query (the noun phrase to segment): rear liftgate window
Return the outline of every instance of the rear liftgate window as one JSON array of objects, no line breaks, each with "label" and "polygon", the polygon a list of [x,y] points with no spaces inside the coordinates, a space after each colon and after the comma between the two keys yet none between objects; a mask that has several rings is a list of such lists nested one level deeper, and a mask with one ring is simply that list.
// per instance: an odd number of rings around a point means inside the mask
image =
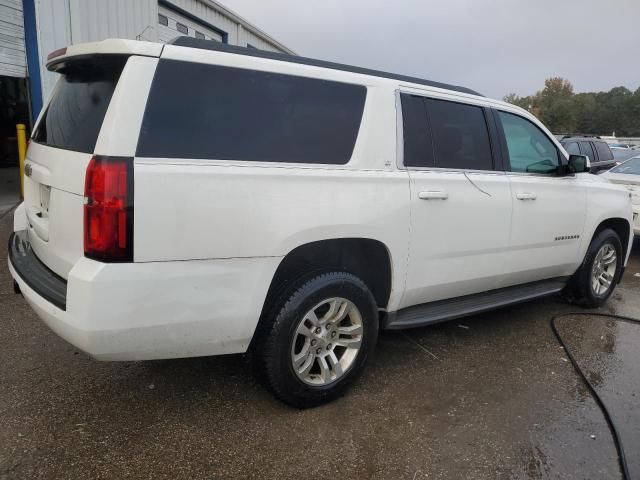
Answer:
[{"label": "rear liftgate window", "polygon": [[137,153],[138,157],[209,159],[328,164],[346,164],[352,155],[364,108],[366,90],[364,86],[258,71],[169,60],[162,60],[159,64],[152,86],[143,122]]},{"label": "rear liftgate window", "polygon": [[85,153],[93,153],[104,118],[118,80],[126,62],[127,57],[115,57],[97,57],[72,62],[59,71],[62,75],[49,105],[37,127],[33,137],[35,142],[53,147]]}]

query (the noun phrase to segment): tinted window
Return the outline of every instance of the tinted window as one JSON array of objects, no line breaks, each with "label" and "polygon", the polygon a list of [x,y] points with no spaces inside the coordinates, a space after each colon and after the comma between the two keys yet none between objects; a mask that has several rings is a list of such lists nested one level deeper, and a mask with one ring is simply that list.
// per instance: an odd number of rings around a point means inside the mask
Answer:
[{"label": "tinted window", "polygon": [[166,26],[168,26],[168,17],[164,16],[166,15],[158,14],[158,20],[159,24]]},{"label": "tinted window", "polygon": [[432,167],[435,165],[434,160],[432,142],[430,130],[428,127],[427,115],[424,101],[422,97],[407,94],[401,94],[403,125],[404,165],[408,166],[425,167]]},{"label": "tinted window", "polygon": [[86,153],[93,153],[99,132],[116,85],[127,58],[99,58],[73,63],[62,71],[62,77],[57,85],[53,96],[33,136],[34,141],[54,147]]},{"label": "tinted window", "polygon": [[498,112],[501,120],[508,149],[511,171],[544,174],[556,173],[559,163],[558,151],[552,141],[538,127],[528,120],[518,116],[504,112]]},{"label": "tinted window", "polygon": [[158,66],[149,97],[141,131],[137,155],[147,157],[189,158],[336,164],[346,164],[351,157],[357,136],[365,102],[366,90],[364,86],[258,71],[169,60],[161,60]]},{"label": "tinted window", "polygon": [[604,142],[598,141],[600,142],[594,142],[595,147],[598,153],[599,161],[604,161],[611,160],[614,158],[612,153],[608,145]]},{"label": "tinted window", "polygon": [[195,38],[204,39],[205,39],[205,35],[202,33],[198,31],[195,31]]},{"label": "tinted window", "polygon": [[580,147],[584,155],[587,155],[592,162],[598,161],[598,160],[592,147],[591,142],[587,141],[581,141],[583,142],[578,142],[580,143]]},{"label": "tinted window", "polygon": [[188,34],[188,27],[185,25],[178,22],[176,24],[176,28],[178,32],[185,34]]},{"label": "tinted window", "polygon": [[440,100],[426,99],[429,122],[432,132],[435,156],[435,166],[441,168],[492,170],[493,166],[489,135],[483,111],[480,107]]},{"label": "tinted window", "polygon": [[566,144],[564,144],[564,146],[565,150],[571,155],[580,155],[581,153],[577,142],[570,142]]}]

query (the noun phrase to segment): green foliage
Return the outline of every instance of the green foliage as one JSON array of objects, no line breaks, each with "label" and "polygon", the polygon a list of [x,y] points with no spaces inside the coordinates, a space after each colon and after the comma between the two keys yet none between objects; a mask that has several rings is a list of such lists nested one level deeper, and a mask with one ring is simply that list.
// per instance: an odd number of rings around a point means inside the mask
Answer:
[{"label": "green foliage", "polygon": [[531,96],[521,97],[512,93],[505,96],[503,100],[523,108],[533,113],[554,133],[580,133],[609,135],[614,132],[619,136],[640,136],[640,88],[633,93],[625,87],[616,87],[607,92],[574,93],[572,84],[568,80],[558,77],[546,79],[544,88]]}]

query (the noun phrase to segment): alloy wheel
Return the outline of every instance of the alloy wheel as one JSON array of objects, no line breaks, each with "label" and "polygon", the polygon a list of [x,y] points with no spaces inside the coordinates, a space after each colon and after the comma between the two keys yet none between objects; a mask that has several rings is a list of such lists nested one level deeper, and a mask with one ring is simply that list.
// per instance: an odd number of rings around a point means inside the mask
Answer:
[{"label": "alloy wheel", "polygon": [[291,348],[291,360],[293,369],[299,379],[308,385],[323,386],[333,383],[343,376],[353,364],[362,344],[363,327],[361,314],[353,302],[339,297],[332,297],[324,300],[309,310],[302,318],[296,328]]},{"label": "alloy wheel", "polygon": [[594,260],[591,275],[591,287],[594,294],[601,296],[605,294],[610,289],[615,277],[617,266],[617,255],[616,250],[611,243],[605,243],[599,250]]}]

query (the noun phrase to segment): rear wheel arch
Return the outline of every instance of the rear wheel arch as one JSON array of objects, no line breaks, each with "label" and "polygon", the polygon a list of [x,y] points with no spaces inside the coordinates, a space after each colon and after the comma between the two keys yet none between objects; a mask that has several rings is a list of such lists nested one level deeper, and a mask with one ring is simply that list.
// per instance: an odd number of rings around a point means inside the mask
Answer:
[{"label": "rear wheel arch", "polygon": [[362,280],[372,293],[378,307],[382,309],[386,308],[390,297],[392,286],[392,257],[386,245],[380,241],[368,238],[350,238],[352,237],[321,240],[300,245],[289,252],[281,261],[270,283],[260,316],[259,325],[263,323],[268,315],[290,289],[308,277],[320,273],[332,271],[340,271],[352,274]]}]

